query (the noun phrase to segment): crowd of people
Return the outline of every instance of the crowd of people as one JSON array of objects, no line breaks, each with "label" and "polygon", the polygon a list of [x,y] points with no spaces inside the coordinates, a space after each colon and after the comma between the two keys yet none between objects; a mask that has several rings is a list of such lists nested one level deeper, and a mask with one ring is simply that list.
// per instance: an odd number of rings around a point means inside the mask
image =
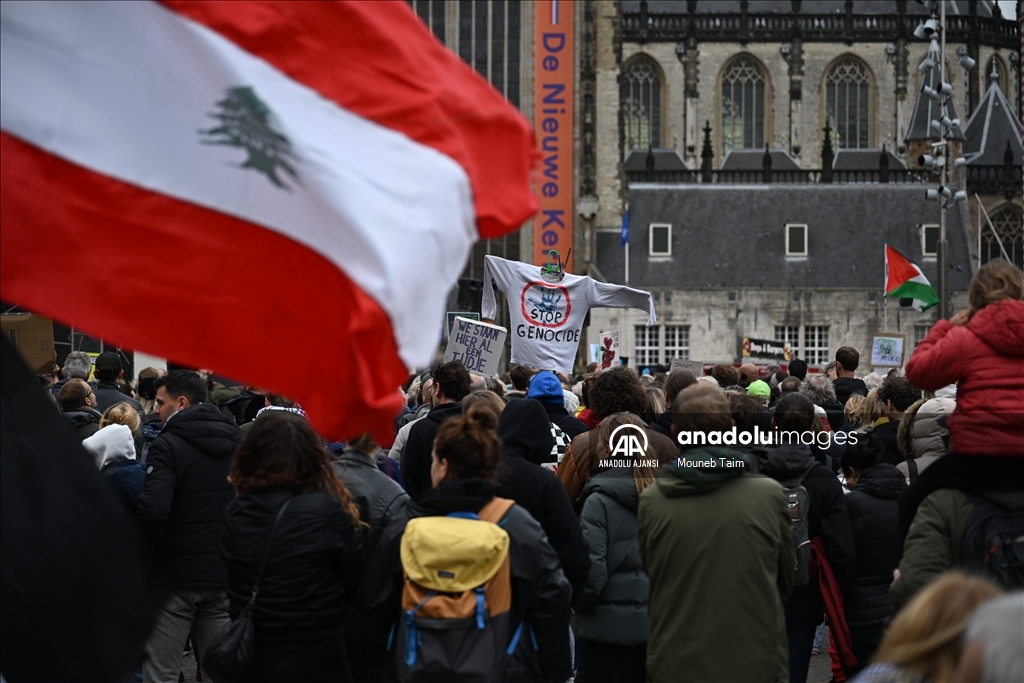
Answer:
[{"label": "crowd of people", "polygon": [[[845,345],[823,369],[793,359],[786,368],[720,363],[702,377],[683,370],[642,375],[627,367],[589,368],[575,377],[517,365],[501,378],[474,376],[456,360],[408,377],[394,444],[379,444],[366,432],[335,443],[319,437],[294,401],[250,387],[224,387],[198,371],[145,369],[129,384],[116,353],[100,354],[89,383],[90,357],[72,352],[50,390],[54,401],[136,525],[172,590],[139,657],[138,679],[153,683],[178,681],[183,651],[189,639],[199,661],[233,619],[250,612],[255,626],[254,681],[575,681],[579,683],[667,681],[805,681],[814,654],[831,658],[834,680],[872,683],[1024,680],[1024,272],[997,260],[979,269],[970,286],[968,310],[936,324],[901,371],[861,375],[860,353]],[[641,434],[645,454],[623,467],[616,434]],[[809,434],[810,439],[759,441],[757,435]],[[741,434],[732,443],[710,435]]]}]

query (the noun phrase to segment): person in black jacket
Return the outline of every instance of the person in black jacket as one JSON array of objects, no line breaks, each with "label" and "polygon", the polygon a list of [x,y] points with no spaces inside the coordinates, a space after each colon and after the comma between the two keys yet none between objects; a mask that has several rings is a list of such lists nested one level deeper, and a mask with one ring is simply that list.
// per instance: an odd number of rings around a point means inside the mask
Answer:
[{"label": "person in black jacket", "polygon": [[[564,573],[572,587],[574,596],[578,596],[586,581],[590,570],[589,549],[564,488],[552,472],[539,466],[548,460],[554,438],[547,428],[549,415],[539,401],[528,399],[509,402],[501,413],[497,426],[497,434],[504,446],[498,469],[498,480],[501,485],[497,495],[514,500],[539,522],[558,556]],[[564,681],[572,676],[572,661],[569,637],[569,622],[567,614],[565,623],[546,636],[538,638],[538,659],[543,680]]]},{"label": "person in black jacket", "polygon": [[[381,449],[367,433],[348,440],[345,448],[332,464],[334,471],[348,490],[360,513],[360,519],[366,524],[361,526],[361,536],[365,552],[368,557],[378,550],[377,540],[391,524],[403,529],[408,519],[408,495],[398,483],[380,470],[376,458]],[[374,624],[362,609],[352,606],[347,612],[345,622],[345,640],[354,681],[358,683],[377,683],[383,680],[388,658],[387,645],[390,623]],[[360,586],[356,591],[357,595],[363,591]]]},{"label": "person in black jacket", "polygon": [[[554,374],[549,371],[539,371],[530,381],[527,398],[534,399],[540,402],[547,414],[549,422],[557,426],[571,439],[587,431],[587,426],[566,410],[562,384]],[[545,462],[551,462],[549,457]]]},{"label": "person in black jacket", "polygon": [[129,403],[137,412],[142,420],[145,416],[145,412],[139,402],[133,398],[122,393],[118,387],[116,381],[123,377],[124,372],[118,354],[114,352],[103,352],[97,358],[95,364],[95,376],[98,383],[95,390],[97,404],[96,408],[100,413],[104,413],[111,406],[122,402]]},{"label": "person in black jacket", "polygon": [[[793,487],[799,482],[807,491],[809,500],[808,523],[808,538],[822,537],[826,557],[840,586],[847,581],[853,570],[855,558],[855,546],[842,487],[833,472],[816,461],[808,447],[800,443],[786,443],[781,432],[811,433],[815,412],[811,400],[798,392],[784,395],[776,405],[773,422],[777,439],[784,442],[778,445],[754,449],[750,452],[759,462],[761,473],[777,480],[784,486]],[[794,588],[790,597],[784,604],[789,652],[790,683],[806,683],[815,629],[823,621],[824,601],[817,583],[811,582]]]},{"label": "person in black jacket", "polygon": [[157,380],[156,407],[164,428],[148,450],[146,479],[134,519],[153,553],[172,591],[147,642],[144,672],[146,682],[172,683],[177,679],[185,640],[192,629],[200,654],[229,622],[226,593],[227,573],[220,556],[220,535],[226,509],[235,494],[228,480],[234,453],[242,438],[238,427],[212,404],[207,403],[207,386],[196,372],[177,370]]},{"label": "person in black jacket", "polygon": [[882,446],[876,435],[869,435],[846,447],[842,462],[847,484],[853,491],[845,497],[856,549],[856,559],[851,580],[844,588],[844,610],[851,637],[853,653],[859,663],[843,672],[849,680],[870,662],[884,635],[884,623],[892,613],[889,592],[894,570],[898,567],[901,555],[897,499],[907,486],[902,474],[895,466],[881,461]]},{"label": "person in black jacket", "polygon": [[868,390],[863,380],[854,377],[854,371],[859,367],[859,353],[853,347],[845,346],[836,351],[836,367],[837,377],[834,383],[836,398],[840,404],[845,405],[851,395],[867,396]]},{"label": "person in black jacket", "polygon": [[[222,547],[231,617],[236,618],[248,604],[265,555],[266,563],[252,615],[255,629],[254,683],[286,681],[321,682],[352,682],[345,646],[343,598],[355,594],[365,563],[359,530],[360,512],[332,466],[322,440],[301,416],[278,411],[260,417],[237,452],[230,476],[238,496],[228,507],[223,528]],[[274,540],[267,548],[274,521],[287,500]]]},{"label": "person in black jacket", "polygon": [[[496,420],[493,409],[483,406],[472,406],[468,413],[445,422],[438,430],[431,459],[431,476],[434,487],[409,503],[409,518],[444,515],[456,512],[476,512],[498,495],[497,470],[502,446],[494,431]],[[511,542],[509,550],[512,589],[509,632],[502,634],[509,641],[516,626],[524,622],[540,638],[565,624],[570,612],[571,587],[563,572],[558,558],[540,524],[521,506],[515,503],[498,525],[508,533]],[[401,615],[400,602],[403,580],[399,549],[404,528],[392,524],[384,532],[366,570],[366,578],[359,596],[361,605],[373,619],[391,625]],[[504,683],[538,680],[536,656],[530,639],[524,633],[507,666]]]},{"label": "person in black jacket", "polygon": [[471,375],[458,359],[447,363],[438,362],[431,368],[431,397],[432,407],[425,417],[412,425],[407,442],[401,455],[401,472],[409,495],[414,497],[432,487],[430,474],[431,460],[431,453],[435,436],[441,423],[461,414],[460,402],[470,391]]}]

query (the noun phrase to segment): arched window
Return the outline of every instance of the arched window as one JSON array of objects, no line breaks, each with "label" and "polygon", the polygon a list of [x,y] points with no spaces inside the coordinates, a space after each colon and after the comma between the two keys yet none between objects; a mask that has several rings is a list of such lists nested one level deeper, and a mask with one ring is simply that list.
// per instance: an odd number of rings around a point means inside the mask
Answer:
[{"label": "arched window", "polygon": [[623,114],[624,136],[624,154],[628,155],[629,151],[637,148],[660,147],[661,113],[661,80],[659,67],[647,56],[638,56],[628,63],[623,73],[620,89],[620,104]]},{"label": "arched window", "polygon": [[867,67],[860,61],[852,57],[845,57],[836,62],[826,75],[825,92],[825,113],[827,121],[834,133],[837,148],[854,149],[870,147],[870,123],[871,109],[869,100],[871,79]]},{"label": "arched window", "polygon": [[765,106],[766,78],[763,68],[753,59],[745,55],[736,58],[725,68],[722,78],[722,144],[723,154],[733,149],[760,148],[764,146],[766,121]]},{"label": "arched window", "polygon": [[[1009,257],[1008,261],[1024,269],[1024,213],[1020,207],[1013,204],[1006,204],[991,214],[992,228],[984,220],[982,224],[981,247],[981,263],[986,263],[993,259]],[[995,233],[991,230],[995,227]]]}]

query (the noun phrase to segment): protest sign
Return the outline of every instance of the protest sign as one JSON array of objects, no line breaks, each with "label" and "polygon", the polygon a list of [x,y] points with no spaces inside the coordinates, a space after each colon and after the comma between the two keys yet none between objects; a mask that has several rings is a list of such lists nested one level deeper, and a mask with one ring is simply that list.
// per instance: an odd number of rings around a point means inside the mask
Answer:
[{"label": "protest sign", "polygon": [[453,325],[444,356],[444,361],[461,360],[465,367],[471,372],[486,376],[492,376],[497,373],[507,333],[506,328],[457,316],[454,318]]},{"label": "protest sign", "polygon": [[902,367],[903,359],[905,343],[905,335],[901,333],[893,333],[885,332],[873,336],[871,350],[871,365],[878,367]]},{"label": "protest sign", "polygon": [[602,369],[607,369],[620,365],[619,352],[619,332],[617,331],[601,332],[599,336],[600,340],[600,363]]},{"label": "protest sign", "polygon": [[787,361],[791,360],[791,354],[789,345],[781,341],[759,339],[744,337],[742,347],[742,357],[765,357],[774,358]]},{"label": "protest sign", "polygon": [[696,377],[702,376],[703,372],[703,362],[679,358],[673,358],[670,362],[670,373],[678,369],[689,371]]}]

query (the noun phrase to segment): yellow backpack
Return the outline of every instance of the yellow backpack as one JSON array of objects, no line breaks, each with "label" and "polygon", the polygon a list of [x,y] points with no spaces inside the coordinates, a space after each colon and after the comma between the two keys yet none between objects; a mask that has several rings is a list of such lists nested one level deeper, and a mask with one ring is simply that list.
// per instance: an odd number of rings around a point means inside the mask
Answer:
[{"label": "yellow backpack", "polygon": [[515,650],[522,628],[521,623],[510,639],[511,584],[508,535],[500,525],[515,501],[495,497],[476,513],[459,512],[410,520],[401,541],[400,554],[404,575],[401,615],[396,625],[399,650],[396,662],[400,681],[484,682],[500,679],[508,656]]}]

